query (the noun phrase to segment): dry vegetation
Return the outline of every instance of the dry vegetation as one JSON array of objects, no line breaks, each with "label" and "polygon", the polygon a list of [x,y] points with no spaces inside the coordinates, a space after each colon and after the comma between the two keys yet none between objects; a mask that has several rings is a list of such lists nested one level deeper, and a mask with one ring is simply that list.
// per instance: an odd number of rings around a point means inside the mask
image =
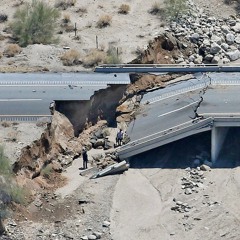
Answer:
[{"label": "dry vegetation", "polygon": [[102,15],[97,22],[97,27],[99,28],[103,28],[111,25],[112,17],[109,15]]},{"label": "dry vegetation", "polygon": [[61,8],[62,10],[66,10],[66,9],[75,5],[76,4],[76,0],[57,0],[55,3],[55,7],[57,8]]},{"label": "dry vegetation", "polygon": [[105,63],[107,58],[107,54],[104,52],[97,49],[94,49],[90,51],[88,55],[84,58],[83,63],[84,67],[88,68],[96,66],[99,64]]},{"label": "dry vegetation", "polygon": [[122,4],[119,8],[118,13],[123,14],[128,14],[130,10],[130,6],[127,4]]},{"label": "dry vegetation", "polygon": [[6,57],[13,57],[17,54],[19,54],[22,50],[22,48],[17,44],[11,44],[7,45],[3,53]]},{"label": "dry vegetation", "polygon": [[79,60],[80,56],[79,52],[76,50],[71,49],[71,50],[68,51],[63,54],[60,59],[62,60],[63,64],[63,65],[68,66],[77,65],[81,62]]}]

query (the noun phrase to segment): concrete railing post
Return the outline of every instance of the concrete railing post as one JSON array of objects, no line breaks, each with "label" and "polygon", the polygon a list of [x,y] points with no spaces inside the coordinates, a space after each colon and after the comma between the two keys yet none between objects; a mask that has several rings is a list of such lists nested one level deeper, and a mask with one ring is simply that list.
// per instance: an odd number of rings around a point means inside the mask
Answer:
[{"label": "concrete railing post", "polygon": [[215,163],[217,160],[219,154],[221,150],[229,128],[227,127],[213,127],[211,134],[211,157],[212,163]]}]

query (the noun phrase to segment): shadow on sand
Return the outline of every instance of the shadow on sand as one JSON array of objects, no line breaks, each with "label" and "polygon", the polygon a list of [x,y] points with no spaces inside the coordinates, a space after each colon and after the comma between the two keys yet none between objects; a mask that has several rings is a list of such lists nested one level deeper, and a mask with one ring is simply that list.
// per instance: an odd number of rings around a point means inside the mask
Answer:
[{"label": "shadow on sand", "polygon": [[[195,135],[166,145],[138,155],[131,158],[129,162],[131,168],[155,168],[184,169],[188,167],[197,167],[196,159],[200,159],[199,165],[203,164],[204,160],[210,161],[211,151],[211,131]],[[236,128],[230,128],[225,140],[223,147],[215,164],[213,164],[212,168],[232,168],[240,166],[240,128],[234,127]]]}]

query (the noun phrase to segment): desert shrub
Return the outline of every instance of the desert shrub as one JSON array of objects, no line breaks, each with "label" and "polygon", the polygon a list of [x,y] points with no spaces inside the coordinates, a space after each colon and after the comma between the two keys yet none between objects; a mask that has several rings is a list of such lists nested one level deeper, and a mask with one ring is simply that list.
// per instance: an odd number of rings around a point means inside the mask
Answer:
[{"label": "desert shrub", "polygon": [[0,60],[3,56],[3,53],[1,51],[0,54]]},{"label": "desert shrub", "polygon": [[6,128],[6,127],[10,127],[12,125],[10,124],[12,123],[8,122],[5,121],[1,123],[2,126]]},{"label": "desert shrub", "polygon": [[55,6],[56,8],[60,8],[64,10],[65,10],[70,7],[75,5],[76,1],[77,0],[58,0],[55,2]]},{"label": "desert shrub", "polygon": [[11,200],[16,203],[20,204],[24,204],[25,202],[26,191],[24,188],[16,184],[12,184],[9,190],[8,189],[9,193],[10,197],[11,195]]},{"label": "desert shrub", "polygon": [[8,44],[4,50],[3,54],[8,57],[12,57],[16,55],[17,54],[18,54],[22,51],[21,47],[17,44],[9,44],[9,46]]},{"label": "desert shrub", "polygon": [[119,50],[114,47],[110,47],[107,52],[107,58],[106,63],[111,64],[120,64],[122,61],[119,55],[118,51]]},{"label": "desert shrub", "polygon": [[17,0],[13,3],[13,7],[17,7],[21,6],[24,2],[24,0]]},{"label": "desert shrub", "polygon": [[157,15],[161,14],[163,10],[162,9],[160,6],[161,5],[157,2],[155,2],[151,7],[149,11],[150,14]]},{"label": "desert shrub", "polygon": [[81,14],[79,15],[82,16],[82,15],[87,13],[87,8],[85,7],[81,7],[77,9],[76,12],[77,13]]},{"label": "desert shrub", "polygon": [[103,28],[109,26],[110,26],[112,18],[111,16],[107,15],[102,15],[97,22],[97,27],[99,28]]},{"label": "desert shrub", "polygon": [[63,65],[68,66],[76,65],[79,64],[79,59],[80,55],[78,51],[76,50],[71,49],[71,50],[68,51],[63,54],[60,59],[62,60],[63,64]]},{"label": "desert shrub", "polygon": [[54,38],[54,33],[57,26],[57,21],[60,15],[58,10],[50,6],[43,1],[39,0],[33,0],[30,5],[26,5],[16,11],[15,15],[15,19],[11,25],[14,37],[18,39],[21,46],[25,46],[36,43],[49,44],[55,42],[57,38]]},{"label": "desert shrub", "polygon": [[128,14],[130,10],[130,6],[127,4],[122,4],[119,8],[118,13],[123,14]]},{"label": "desert shrub", "polygon": [[165,8],[165,14],[166,18],[167,18],[171,20],[176,19],[181,15],[187,12],[188,9],[187,0],[164,0]]},{"label": "desert shrub", "polygon": [[8,16],[5,14],[0,14],[0,23],[3,22],[7,21],[8,20]]},{"label": "desert shrub", "polygon": [[6,36],[5,36],[1,34],[0,35],[0,41],[2,41],[6,39]]},{"label": "desert shrub", "polygon": [[9,175],[11,172],[11,168],[9,160],[5,155],[4,153],[4,149],[1,145],[0,148],[0,174],[3,175]]},{"label": "desert shrub", "polygon": [[64,14],[63,19],[62,18],[63,23],[70,23],[71,22],[70,18],[70,15],[68,14]]},{"label": "desert shrub", "polygon": [[95,49],[91,51],[90,52],[84,59],[83,62],[83,66],[86,67],[93,67],[105,62],[107,58],[107,54],[104,52],[97,49]]},{"label": "desert shrub", "polygon": [[45,178],[49,178],[53,170],[51,165],[48,165],[44,167],[41,171],[41,175]]},{"label": "desert shrub", "polygon": [[15,142],[17,141],[17,138],[18,132],[15,130],[12,131],[7,134],[7,137],[8,141]]},{"label": "desert shrub", "polygon": [[75,26],[73,24],[69,25],[68,24],[64,26],[66,32],[71,32],[75,31]]}]

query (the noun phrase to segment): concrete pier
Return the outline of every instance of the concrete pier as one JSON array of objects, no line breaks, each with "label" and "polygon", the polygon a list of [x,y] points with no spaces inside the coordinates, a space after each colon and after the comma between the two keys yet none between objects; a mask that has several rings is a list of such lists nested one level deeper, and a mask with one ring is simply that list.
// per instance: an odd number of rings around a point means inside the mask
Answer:
[{"label": "concrete pier", "polygon": [[229,129],[229,127],[215,127],[215,125],[212,129],[211,134],[211,158],[213,163],[215,163],[217,160],[219,154],[222,148],[222,146],[223,144]]}]

